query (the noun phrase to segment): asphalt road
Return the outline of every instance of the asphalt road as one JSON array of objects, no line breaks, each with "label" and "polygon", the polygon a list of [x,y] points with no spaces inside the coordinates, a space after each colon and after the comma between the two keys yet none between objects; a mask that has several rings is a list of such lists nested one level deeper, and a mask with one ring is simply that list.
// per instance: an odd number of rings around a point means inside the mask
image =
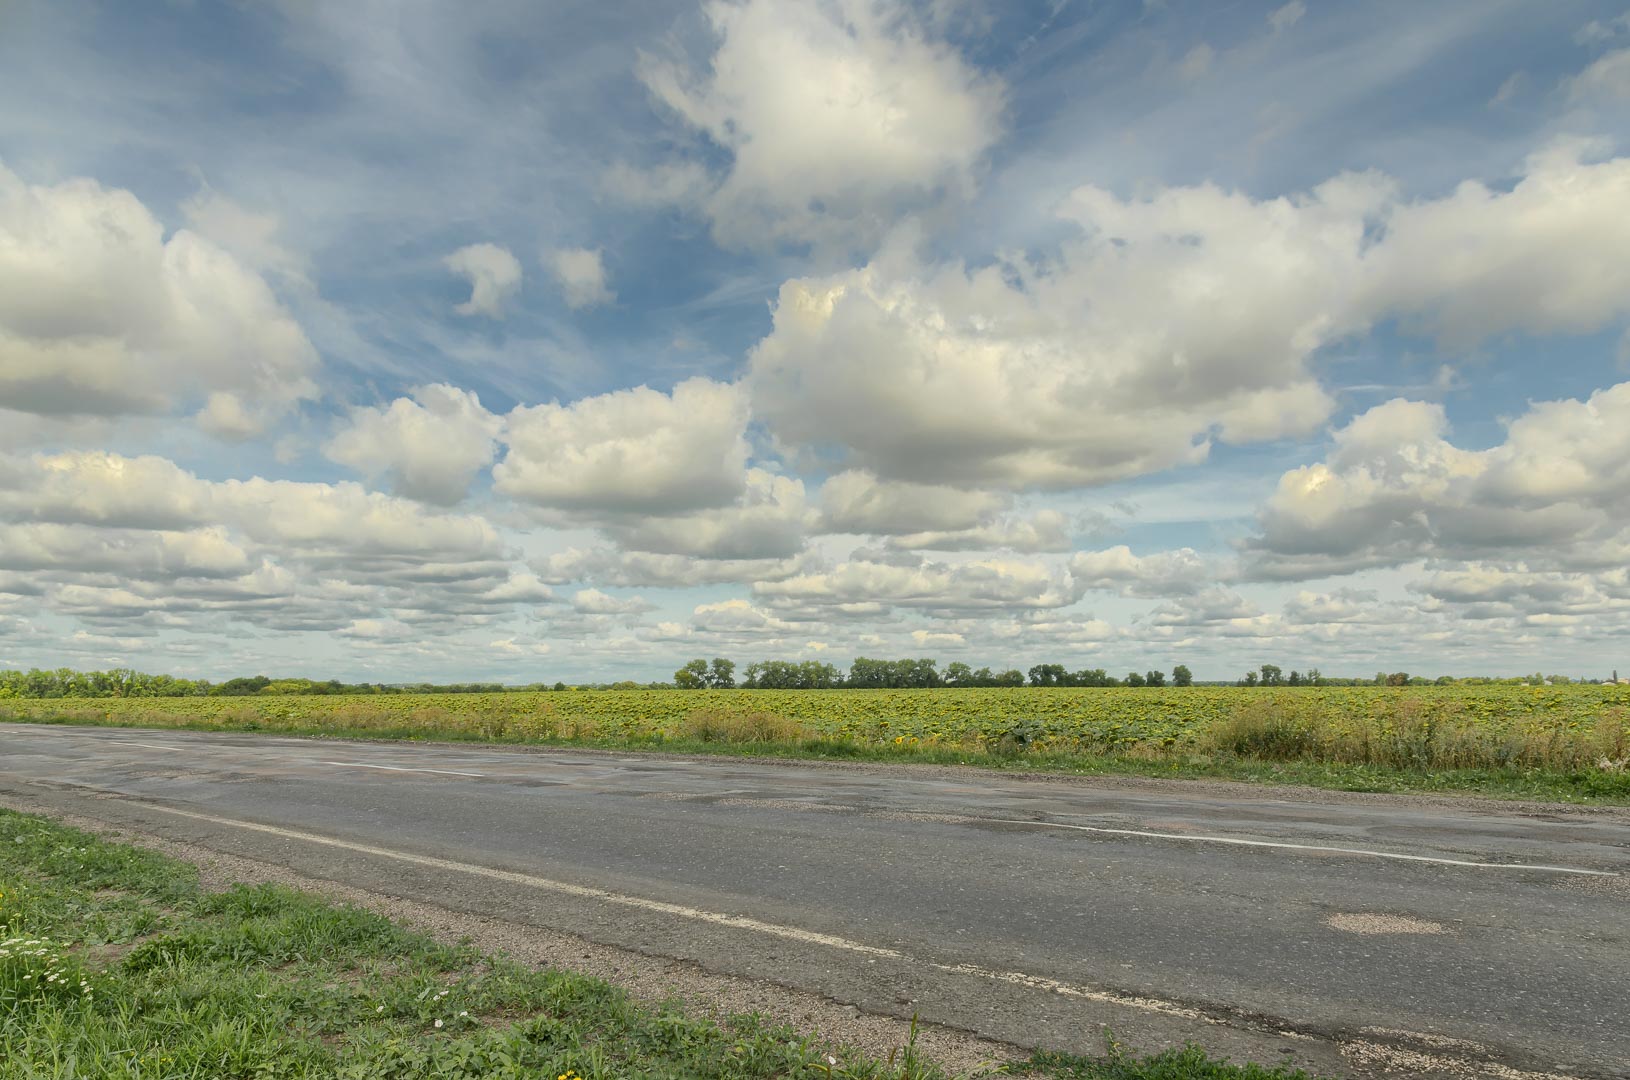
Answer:
[{"label": "asphalt road", "polygon": [[1244,787],[1012,778],[951,771],[745,763],[740,761],[0,724],[0,795],[287,866],[303,874],[584,937],[823,994],[869,1011],[944,1023],[1017,1044],[1100,1051],[1105,1027],[1134,1048],[1193,1040],[1236,1058],[1299,1063],[1327,1074],[1630,1077],[1630,813],[1519,812],[1499,805],[1329,796],[1278,798]]}]

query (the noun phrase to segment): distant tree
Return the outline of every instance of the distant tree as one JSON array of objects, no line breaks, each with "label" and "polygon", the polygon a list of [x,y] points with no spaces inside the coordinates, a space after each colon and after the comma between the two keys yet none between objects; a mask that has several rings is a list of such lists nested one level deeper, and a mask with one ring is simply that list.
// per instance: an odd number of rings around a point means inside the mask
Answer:
[{"label": "distant tree", "polygon": [[733,689],[736,685],[734,676],[735,666],[734,662],[725,658],[714,658],[706,677],[707,685],[714,689]]},{"label": "distant tree", "polygon": [[1024,685],[1025,675],[1017,669],[1007,669],[994,677],[992,685],[1010,687],[1016,687]]},{"label": "distant tree", "polygon": [[971,685],[974,673],[968,664],[960,661],[955,661],[948,664],[943,675],[944,685],[955,686]]},{"label": "distant tree", "polygon": [[1410,682],[1410,676],[1404,672],[1398,672],[1390,674],[1386,678],[1386,685],[1391,686],[1407,686]]},{"label": "distant tree", "polygon": [[1254,670],[1246,671],[1242,685],[1249,687],[1253,687],[1257,685],[1258,681],[1258,673]]},{"label": "distant tree", "polygon": [[1283,681],[1281,668],[1272,664],[1263,664],[1261,668],[1261,683],[1265,686],[1281,685]]},{"label": "distant tree", "polygon": [[676,671],[674,677],[674,682],[677,688],[684,689],[700,689],[707,686],[709,673],[707,661],[701,657],[690,661]]},{"label": "distant tree", "polygon": [[1129,673],[1125,680],[1125,685],[1130,686],[1141,687],[1145,685],[1145,680],[1144,676],[1134,671]]},{"label": "distant tree", "polygon": [[1193,678],[1192,673],[1186,665],[1179,664],[1172,670],[1172,680],[1174,685],[1180,687],[1185,687],[1192,686],[1193,682]]},{"label": "distant tree", "polygon": [[1165,672],[1158,670],[1151,670],[1144,676],[1146,685],[1153,687],[1164,687],[1166,678]]},{"label": "distant tree", "polygon": [[1293,669],[1290,673],[1286,680],[1286,684],[1290,686],[1299,686],[1303,684],[1303,675],[1298,671]]},{"label": "distant tree", "polygon": [[1315,667],[1308,670],[1305,677],[1308,685],[1318,686],[1323,684],[1323,677],[1320,669]]},{"label": "distant tree", "polygon": [[214,693],[223,696],[244,696],[258,693],[271,684],[271,680],[262,674],[254,677],[238,677],[226,681],[215,688]]},{"label": "distant tree", "polygon": [[1032,667],[1028,673],[1029,682],[1032,686],[1047,687],[1064,685],[1067,677],[1067,672],[1064,666],[1060,664],[1040,664]]},{"label": "distant tree", "polygon": [[558,681],[553,685],[553,690],[557,692],[565,692],[568,688],[562,681]]}]

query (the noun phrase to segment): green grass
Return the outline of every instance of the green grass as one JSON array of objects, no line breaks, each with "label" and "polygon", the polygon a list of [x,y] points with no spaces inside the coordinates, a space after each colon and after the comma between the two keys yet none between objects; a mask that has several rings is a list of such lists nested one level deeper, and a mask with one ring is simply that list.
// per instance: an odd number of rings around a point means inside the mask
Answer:
[{"label": "green grass", "polygon": [[[0,1057],[0,1080],[161,1080],[233,1078],[582,1078],[877,1078],[942,1080],[946,1073],[920,1057],[913,1040],[884,1061],[824,1046],[817,1038],[748,1014],[718,1022],[687,1015],[677,1004],[641,1004],[606,982],[564,971],[534,969],[463,946],[448,946],[372,913],[282,887],[241,885],[214,894],[201,888],[195,868],[143,849],[111,842],[31,816],[0,809]],[[1305,1074],[1220,1063],[1191,1047],[1140,1060],[1114,1050],[1104,1059],[1047,1053],[999,1067],[1005,1074],[1083,1080],[1292,1080]]]}]

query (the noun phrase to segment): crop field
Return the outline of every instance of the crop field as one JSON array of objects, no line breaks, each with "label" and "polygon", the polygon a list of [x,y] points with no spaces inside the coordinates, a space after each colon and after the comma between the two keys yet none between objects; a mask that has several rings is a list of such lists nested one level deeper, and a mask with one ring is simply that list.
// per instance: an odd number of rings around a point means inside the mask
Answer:
[{"label": "crop field", "polygon": [[749,690],[652,690],[373,695],[13,700],[0,702],[0,717],[224,729],[639,745],[679,742],[842,744],[890,752],[942,748],[1014,754],[1065,752],[1159,757],[1208,753],[1276,760],[1316,760],[1408,767],[1519,767],[1624,769],[1630,754],[1630,686],[1507,686],[1259,688],[1226,687],[1150,688],[1031,688],[793,691]]}]

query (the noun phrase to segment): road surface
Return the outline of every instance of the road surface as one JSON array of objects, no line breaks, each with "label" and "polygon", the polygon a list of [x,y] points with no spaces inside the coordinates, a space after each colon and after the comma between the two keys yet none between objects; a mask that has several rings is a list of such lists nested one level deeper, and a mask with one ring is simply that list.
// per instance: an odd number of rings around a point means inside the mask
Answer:
[{"label": "road surface", "polygon": [[1098,1052],[1107,1026],[1123,1044],[1148,1048],[1191,1040],[1236,1058],[1298,1063],[1327,1075],[1478,1075],[1510,1079],[1630,1076],[1630,830],[1628,812],[1524,812],[1497,804],[1272,792],[1228,785],[1020,778],[948,770],[755,763],[734,760],[0,724],[0,792],[12,804],[67,811],[287,867],[310,876],[699,963],[708,969],[817,992],[873,1013],[921,1017],[1011,1043]]}]

